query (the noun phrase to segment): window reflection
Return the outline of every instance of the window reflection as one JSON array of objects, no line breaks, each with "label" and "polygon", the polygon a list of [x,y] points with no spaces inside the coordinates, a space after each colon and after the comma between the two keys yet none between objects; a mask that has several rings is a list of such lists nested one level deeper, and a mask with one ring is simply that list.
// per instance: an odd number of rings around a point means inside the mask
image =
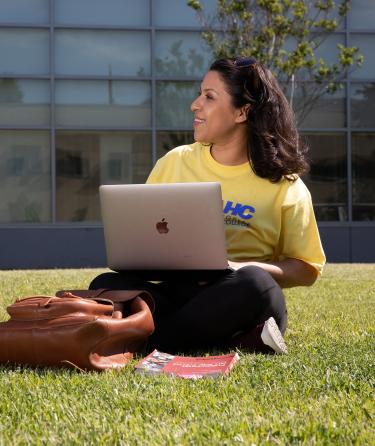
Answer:
[{"label": "window reflection", "polygon": [[147,127],[151,125],[151,91],[149,82],[127,81],[115,81],[109,80],[105,81],[74,80],[70,81],[56,81],[56,123],[60,126],[71,126],[84,125],[102,127]]},{"label": "window reflection", "polygon": [[373,57],[375,45],[375,34],[351,34],[350,39],[350,46],[359,47],[361,53],[364,57],[364,61],[362,66],[354,71],[351,76],[354,79],[368,79],[375,78],[375,62]]},{"label": "window reflection", "polygon": [[5,78],[0,80],[0,122],[2,126],[9,125],[13,126],[30,125],[49,125],[49,105],[50,99],[49,82],[40,80],[25,80]]},{"label": "window reflection", "polygon": [[203,44],[200,33],[188,32],[181,32],[174,31],[170,32],[157,32],[156,37],[155,62],[156,74],[162,76],[172,76],[177,75],[182,76],[197,75],[202,76],[208,68],[212,55],[210,51]]},{"label": "window reflection", "polygon": [[89,24],[93,25],[97,24],[101,25],[124,26],[136,26],[149,25],[149,0],[105,0],[55,0],[55,19],[57,24],[74,24],[82,25]]},{"label": "window reflection", "polygon": [[150,37],[148,32],[138,31],[74,30],[56,30],[55,67],[56,73],[60,75],[101,75],[105,76],[128,75],[150,75]]},{"label": "window reflection", "polygon": [[374,29],[375,15],[374,0],[355,0],[354,4],[350,9],[348,15],[349,28],[353,29]]},{"label": "window reflection", "polygon": [[1,13],[0,20],[5,23],[45,23],[49,22],[49,0],[0,0]]},{"label": "window reflection", "polygon": [[353,127],[371,128],[375,128],[375,83],[351,83],[351,103],[352,123]]},{"label": "window reflection", "polygon": [[168,151],[176,147],[187,144],[190,144],[194,142],[193,131],[175,132],[163,132],[161,131],[157,133],[157,158],[164,156]]},{"label": "window reflection", "polygon": [[100,206],[98,194],[98,189],[101,184],[134,183],[144,183],[151,169],[151,140],[150,133],[128,132],[67,132],[59,131],[56,137],[56,168],[57,180],[56,184],[57,220],[69,222],[100,222]]},{"label": "window reflection", "polygon": [[348,219],[347,204],[347,170],[346,147],[346,139],[344,134],[335,134],[323,133],[321,134],[306,134],[304,135],[310,147],[310,158],[312,162],[310,172],[302,178],[311,192],[317,219],[321,221],[344,221]]},{"label": "window reflection", "polygon": [[190,109],[191,104],[196,97],[199,89],[199,82],[157,82],[156,89],[156,118],[158,128],[179,129],[191,129],[192,127],[193,115]]},{"label": "window reflection", "polygon": [[375,133],[354,133],[352,139],[352,154],[353,176],[353,220],[363,221],[370,220],[375,220]]},{"label": "window reflection", "polygon": [[343,88],[332,94],[327,93],[323,84],[322,88],[316,101],[311,100],[320,87],[311,82],[295,82],[294,86],[293,99],[292,96],[292,87],[290,83],[284,87],[286,96],[289,102],[292,102],[293,108],[300,128],[308,129],[309,128],[338,128],[345,127],[346,123],[345,102],[345,90]]},{"label": "window reflection", "polygon": [[[187,2],[183,0],[153,0],[154,5],[154,24],[157,26],[195,26],[200,27],[200,23],[198,20],[195,10],[187,6]],[[201,0],[200,2],[204,8],[205,13],[212,15],[216,9],[216,0]],[[170,21],[173,16],[173,23]]]},{"label": "window reflection", "polygon": [[0,74],[7,75],[15,75],[22,74],[35,75],[48,74],[49,70],[49,44],[48,39],[49,35],[47,30],[27,29],[0,29]]},{"label": "window reflection", "polygon": [[51,192],[50,167],[50,151],[49,134],[45,132],[34,132],[22,131],[18,132],[8,131],[0,131],[0,223],[38,223],[51,221],[51,208],[50,204]]}]

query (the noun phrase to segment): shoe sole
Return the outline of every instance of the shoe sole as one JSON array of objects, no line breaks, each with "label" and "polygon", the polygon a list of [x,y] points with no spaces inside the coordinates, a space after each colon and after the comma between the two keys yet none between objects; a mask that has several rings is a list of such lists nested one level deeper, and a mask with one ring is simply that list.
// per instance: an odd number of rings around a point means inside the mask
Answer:
[{"label": "shoe sole", "polygon": [[276,353],[281,354],[286,354],[288,350],[282,335],[277,324],[273,317],[270,317],[265,323],[263,329],[261,333],[261,338],[264,343],[273,349]]}]

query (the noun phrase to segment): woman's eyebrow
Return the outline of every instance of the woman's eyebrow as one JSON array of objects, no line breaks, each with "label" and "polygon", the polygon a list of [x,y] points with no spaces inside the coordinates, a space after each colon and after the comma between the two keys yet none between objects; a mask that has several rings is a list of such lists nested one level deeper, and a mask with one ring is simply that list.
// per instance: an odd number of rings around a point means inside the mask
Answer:
[{"label": "woman's eyebrow", "polygon": [[218,91],[213,88],[209,88],[210,87],[206,88],[203,88],[202,91],[205,92],[211,91],[217,94],[218,94]]}]

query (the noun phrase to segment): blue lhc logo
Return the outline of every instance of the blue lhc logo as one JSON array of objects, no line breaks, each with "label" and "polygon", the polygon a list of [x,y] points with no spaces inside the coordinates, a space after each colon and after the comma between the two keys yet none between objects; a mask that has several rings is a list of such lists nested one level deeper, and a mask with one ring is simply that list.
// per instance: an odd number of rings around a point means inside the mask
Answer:
[{"label": "blue lhc logo", "polygon": [[255,209],[251,206],[247,205],[242,205],[241,203],[237,203],[234,205],[232,201],[227,201],[227,202],[224,208],[224,214],[228,214],[229,213],[233,216],[238,216],[243,219],[247,220],[252,218],[254,213],[255,213]]}]

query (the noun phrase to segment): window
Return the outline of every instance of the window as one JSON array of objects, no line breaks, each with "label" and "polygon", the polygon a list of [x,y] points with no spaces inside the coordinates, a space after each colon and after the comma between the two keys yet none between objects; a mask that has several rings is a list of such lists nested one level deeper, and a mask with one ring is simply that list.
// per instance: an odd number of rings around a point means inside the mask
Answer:
[{"label": "window", "polygon": [[57,24],[80,25],[100,25],[123,26],[136,26],[149,25],[149,0],[105,0],[55,0],[55,20]]},{"label": "window", "polygon": [[136,81],[88,80],[58,80],[56,84],[55,98],[56,104],[56,125],[61,126],[69,126],[114,127],[151,127],[151,90],[149,82]]},{"label": "window", "polygon": [[[193,26],[200,27],[200,25],[195,10],[187,6],[187,2],[183,0],[152,0],[154,4],[154,24],[157,26]],[[216,8],[216,0],[201,0],[201,4],[203,5],[205,13],[213,14]]]},{"label": "window", "polygon": [[170,150],[181,145],[190,144],[194,142],[193,131],[169,132],[165,132],[161,131],[157,133],[157,156],[158,158],[163,156]]},{"label": "window", "polygon": [[191,104],[198,94],[199,86],[199,82],[157,82],[156,87],[156,123],[158,128],[164,128],[181,130],[182,129],[192,129],[193,115],[190,109]]},{"label": "window", "polygon": [[354,133],[352,137],[352,145],[353,185],[353,220],[362,221],[375,220],[375,137],[375,133]]},{"label": "window", "polygon": [[18,75],[41,75],[49,73],[49,34],[47,30],[31,29],[10,29],[4,28],[0,30],[0,74],[9,76]]},{"label": "window", "polygon": [[5,78],[0,80],[0,122],[2,126],[49,126],[50,112],[49,107],[50,97],[49,82],[42,80],[30,80]]},{"label": "window", "polygon": [[[311,82],[296,82],[293,98],[293,108],[296,114],[298,122],[300,128],[306,129],[311,128],[341,128],[346,126],[345,99],[345,86],[332,94],[325,93],[323,85],[322,95],[318,96],[316,102],[310,101],[304,101],[303,98],[307,97],[318,87]],[[291,101],[291,86],[289,85],[286,92],[287,100]]]},{"label": "window", "polygon": [[348,14],[349,24],[350,29],[375,29],[375,15],[374,0],[355,0]]},{"label": "window", "polygon": [[48,132],[14,131],[0,131],[0,223],[39,223],[51,221],[51,194],[50,149],[49,136]]},{"label": "window", "polygon": [[358,128],[375,128],[375,83],[351,83],[351,104],[352,122],[352,126]]},{"label": "window", "polygon": [[44,24],[49,22],[49,0],[0,0],[1,15],[0,18],[1,22],[6,23],[28,24],[31,23]]},{"label": "window", "polygon": [[91,76],[95,75],[106,76],[120,76],[124,75],[145,76],[150,75],[150,37],[148,32],[139,31],[101,30],[56,30],[55,65],[55,70],[58,75],[84,75]]},{"label": "window", "polygon": [[72,222],[100,222],[100,207],[98,189],[101,184],[132,183],[144,183],[151,169],[151,132],[113,132],[83,131],[79,132],[59,131],[56,136],[56,202],[57,207],[56,211],[57,221]]},{"label": "window", "polygon": [[354,79],[362,79],[375,78],[375,61],[373,56],[375,45],[375,34],[352,34],[350,38],[350,46],[354,46],[359,47],[361,53],[364,57],[364,62],[362,66],[358,69],[354,71],[351,76]]},{"label": "window", "polygon": [[345,221],[348,219],[347,198],[347,163],[346,138],[344,134],[322,133],[317,134],[304,134],[310,147],[310,157],[312,161],[310,171],[303,179],[311,192],[317,219],[321,221]]},{"label": "window", "polygon": [[204,45],[201,38],[201,34],[197,32],[182,32],[174,31],[164,32],[160,31],[156,33],[155,60],[156,74],[160,76],[203,76],[208,68],[211,60],[213,56],[209,50]]}]

